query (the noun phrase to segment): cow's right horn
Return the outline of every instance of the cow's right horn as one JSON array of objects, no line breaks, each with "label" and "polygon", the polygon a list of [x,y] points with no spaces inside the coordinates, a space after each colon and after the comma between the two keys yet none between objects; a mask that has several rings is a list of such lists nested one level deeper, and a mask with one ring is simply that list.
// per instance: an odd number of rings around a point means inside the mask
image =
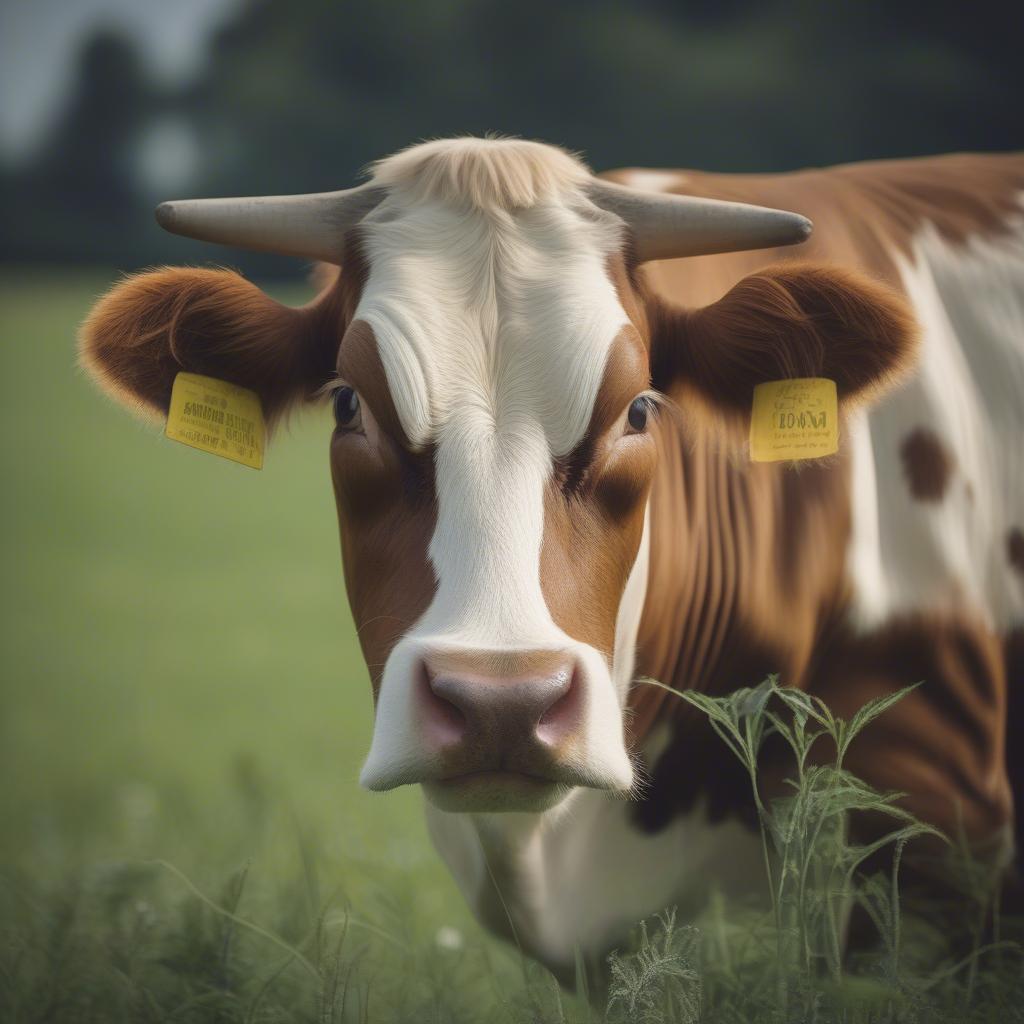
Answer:
[{"label": "cow's right horn", "polygon": [[173,233],[210,242],[340,264],[346,229],[357,223],[380,202],[384,195],[383,188],[368,183],[352,189],[305,195],[185,200],[166,202],[157,207],[156,219],[163,228]]},{"label": "cow's right horn", "polygon": [[807,240],[813,228],[810,220],[800,214],[752,205],[688,196],[642,191],[595,178],[588,190],[591,200],[600,207],[616,214],[628,225],[634,236],[638,260],[644,261],[747,250],[795,244]]}]

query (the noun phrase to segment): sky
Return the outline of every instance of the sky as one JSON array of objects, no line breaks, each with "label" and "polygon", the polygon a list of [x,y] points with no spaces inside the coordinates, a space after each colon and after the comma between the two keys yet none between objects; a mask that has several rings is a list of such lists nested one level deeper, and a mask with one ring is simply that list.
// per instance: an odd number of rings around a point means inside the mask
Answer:
[{"label": "sky", "polygon": [[43,137],[69,87],[78,47],[94,30],[106,26],[115,27],[136,38],[154,74],[171,81],[186,79],[200,67],[209,35],[242,0],[0,0],[0,151],[17,154],[26,152]]}]

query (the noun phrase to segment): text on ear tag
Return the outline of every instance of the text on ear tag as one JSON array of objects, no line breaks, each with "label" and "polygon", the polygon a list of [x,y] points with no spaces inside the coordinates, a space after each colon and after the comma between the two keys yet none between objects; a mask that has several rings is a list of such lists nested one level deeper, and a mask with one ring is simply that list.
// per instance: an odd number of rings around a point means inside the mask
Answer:
[{"label": "text on ear tag", "polygon": [[834,454],[838,449],[838,415],[836,386],[834,381],[826,378],[799,378],[762,383],[754,387],[750,432],[750,458],[756,462],[810,459]]},{"label": "text on ear tag", "polygon": [[251,390],[217,379],[201,375],[181,372],[174,379],[165,433],[169,439],[256,469],[262,469],[265,440],[265,426],[259,397]]}]

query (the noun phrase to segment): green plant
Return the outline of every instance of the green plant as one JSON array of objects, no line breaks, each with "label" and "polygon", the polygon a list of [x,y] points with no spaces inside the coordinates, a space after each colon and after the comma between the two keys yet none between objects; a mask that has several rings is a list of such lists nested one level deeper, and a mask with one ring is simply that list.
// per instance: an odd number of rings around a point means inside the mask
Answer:
[{"label": "green plant", "polygon": [[[716,899],[687,946],[685,976],[704,997],[704,1020],[964,1020],[963,1016],[945,1017],[946,1008],[977,1010],[976,1020],[1006,1020],[995,1013],[1021,1013],[1006,996],[1017,985],[1024,992],[1021,947],[1005,940],[981,944],[982,923],[997,901],[991,867],[975,861],[964,843],[956,844],[949,871],[977,911],[968,926],[974,944],[970,956],[957,958],[936,929],[916,920],[914,968],[906,970],[902,959],[905,943],[899,876],[905,845],[923,836],[948,844],[946,838],[899,806],[900,793],[880,793],[843,767],[851,743],[870,723],[914,688],[910,687],[867,703],[848,721],[835,716],[819,698],[779,685],[777,676],[721,697],[678,691],[648,679],[703,711],[717,734],[746,769],[758,818],[771,918],[728,916]],[[696,1019],[688,1005],[684,1014],[664,1012],[663,988],[682,968],[673,955],[674,917],[659,917],[650,935],[645,926],[633,954],[611,954],[614,1008],[629,1000],[653,1022]],[[787,795],[766,802],[759,783],[759,758],[766,739],[773,734],[782,738],[795,759]],[[844,955],[844,935],[849,914],[857,906],[865,912],[879,934],[877,947],[856,959],[857,969],[851,972]],[[861,811],[890,818],[893,827],[869,843],[854,843],[849,830],[850,816]],[[886,847],[891,848],[888,874],[865,874],[864,863]],[[831,743],[831,761],[811,760],[811,750],[820,739]],[[924,949],[933,950],[932,963],[921,968]],[[979,976],[987,980],[986,999],[980,999]],[[990,955],[995,952],[1007,954],[996,963]]]}]

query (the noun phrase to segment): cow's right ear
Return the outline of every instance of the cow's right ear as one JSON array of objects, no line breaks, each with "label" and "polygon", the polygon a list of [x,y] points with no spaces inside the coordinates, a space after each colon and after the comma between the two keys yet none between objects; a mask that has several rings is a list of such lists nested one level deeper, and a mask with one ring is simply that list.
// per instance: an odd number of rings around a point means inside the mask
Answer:
[{"label": "cow's right ear", "polygon": [[267,421],[272,424],[293,401],[311,397],[333,373],[340,335],[336,304],[329,292],[307,307],[291,308],[278,303],[233,271],[168,268],[131,276],[98,301],[82,325],[79,337],[80,362],[109,394],[137,412],[164,415],[168,409],[174,377],[181,371],[206,375],[249,388],[259,394]]}]

